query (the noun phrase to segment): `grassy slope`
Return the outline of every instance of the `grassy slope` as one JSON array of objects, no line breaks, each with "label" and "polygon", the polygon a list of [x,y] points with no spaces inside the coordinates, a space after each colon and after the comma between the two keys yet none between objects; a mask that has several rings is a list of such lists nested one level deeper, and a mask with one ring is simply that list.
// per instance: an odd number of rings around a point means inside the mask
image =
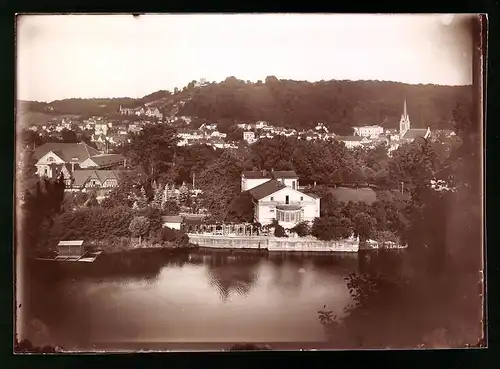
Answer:
[{"label": "grassy slope", "polygon": [[342,187],[338,187],[336,188],[332,188],[331,190],[337,199],[338,200],[343,202],[347,202],[351,201],[356,202],[364,202],[368,204],[371,204],[377,200],[377,194],[373,189],[367,188],[354,189],[350,188]]}]

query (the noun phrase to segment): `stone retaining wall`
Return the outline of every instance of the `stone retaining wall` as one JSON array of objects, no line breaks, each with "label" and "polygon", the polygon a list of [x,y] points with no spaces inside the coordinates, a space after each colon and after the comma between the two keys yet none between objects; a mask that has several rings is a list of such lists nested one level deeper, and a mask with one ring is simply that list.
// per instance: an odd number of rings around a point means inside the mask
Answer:
[{"label": "stone retaining wall", "polygon": [[316,251],[321,252],[358,252],[359,248],[359,241],[350,239],[341,241],[321,241],[311,237],[305,238],[284,238],[260,236],[232,236],[212,235],[188,234],[190,242],[201,247],[214,248],[239,249],[262,249],[270,251],[285,251],[312,252]]}]

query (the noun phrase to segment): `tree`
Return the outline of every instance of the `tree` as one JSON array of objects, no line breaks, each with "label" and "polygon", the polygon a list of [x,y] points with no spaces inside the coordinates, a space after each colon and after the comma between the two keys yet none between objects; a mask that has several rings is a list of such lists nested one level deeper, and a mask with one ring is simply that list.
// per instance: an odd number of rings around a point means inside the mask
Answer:
[{"label": "tree", "polygon": [[328,216],[328,217],[315,218],[312,228],[311,234],[318,239],[326,241],[344,239],[349,237],[352,233],[352,229],[353,227],[351,221],[347,218],[343,217],[341,218]]},{"label": "tree", "polygon": [[285,231],[283,227],[279,223],[276,219],[273,219],[271,226],[274,227],[274,236],[282,238],[282,237],[286,237]]},{"label": "tree", "polygon": [[309,222],[303,221],[296,225],[289,231],[294,232],[300,237],[304,237],[307,236],[311,234],[311,228],[308,223]]},{"label": "tree", "polygon": [[369,214],[362,212],[356,214],[353,220],[355,234],[359,235],[361,240],[365,240],[370,238],[375,230],[376,220],[372,218]]},{"label": "tree", "polygon": [[154,194],[152,206],[157,209],[162,209],[163,195],[163,191],[162,186],[158,185],[159,186],[156,186],[156,182],[155,185],[153,187]]},{"label": "tree", "polygon": [[202,204],[207,209],[214,219],[222,221],[226,218],[230,203],[240,192],[240,178],[242,169],[240,164],[237,159],[229,152],[224,151],[222,155],[210,164],[202,171],[198,177],[198,183],[199,187],[203,192],[201,196]]},{"label": "tree", "polygon": [[173,184],[166,183],[163,191],[162,200],[162,204],[161,206],[163,210],[167,207],[166,203],[176,203],[175,185]]},{"label": "tree", "polygon": [[182,185],[179,189],[179,200],[180,204],[187,206],[189,199],[190,195],[189,190],[184,181]]},{"label": "tree", "polygon": [[133,218],[131,222],[130,221],[129,229],[133,237],[139,237],[139,243],[143,242],[142,241],[142,236],[144,236],[149,230],[150,223],[149,219],[144,216],[138,216]]},{"label": "tree", "polygon": [[137,196],[136,201],[137,207],[140,209],[147,207],[148,205],[146,193],[144,186],[142,186],[140,190],[140,194]]},{"label": "tree", "polygon": [[76,132],[65,128],[60,132],[61,140],[62,142],[69,143],[74,143],[79,142]]},{"label": "tree", "polygon": [[250,194],[246,191],[241,193],[232,200],[229,204],[228,211],[226,217],[226,221],[231,222],[252,222],[254,218],[254,209],[253,200]]},{"label": "tree", "polygon": [[157,124],[146,126],[140,133],[132,135],[128,144],[124,148],[125,153],[131,158],[134,164],[140,166],[147,176],[154,178],[161,173],[166,173],[170,168],[173,162],[178,141],[175,129],[166,125]]}]

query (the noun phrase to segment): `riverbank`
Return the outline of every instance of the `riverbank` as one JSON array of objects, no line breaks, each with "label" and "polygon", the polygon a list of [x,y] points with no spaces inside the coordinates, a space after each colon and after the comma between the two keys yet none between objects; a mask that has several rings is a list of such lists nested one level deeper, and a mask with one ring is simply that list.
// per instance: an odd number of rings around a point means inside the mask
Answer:
[{"label": "riverbank", "polygon": [[392,242],[380,242],[372,240],[368,240],[370,241],[361,241],[359,245],[359,250],[361,251],[378,250],[387,250],[396,249],[398,250],[403,249],[407,249],[408,245],[407,244],[403,244]]}]

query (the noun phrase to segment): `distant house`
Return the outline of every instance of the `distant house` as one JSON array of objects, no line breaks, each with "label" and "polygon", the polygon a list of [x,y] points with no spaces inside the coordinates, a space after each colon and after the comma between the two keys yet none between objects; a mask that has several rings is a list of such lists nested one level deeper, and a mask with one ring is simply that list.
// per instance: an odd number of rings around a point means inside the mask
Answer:
[{"label": "distant house", "polygon": [[378,125],[372,125],[370,126],[365,126],[353,127],[354,133],[354,135],[364,137],[377,137],[384,133],[384,128]]},{"label": "distant house", "polygon": [[344,143],[347,148],[350,149],[357,147],[361,147],[363,143],[370,142],[370,141],[360,136],[337,136],[336,139],[340,142]]},{"label": "distant house", "polygon": [[97,135],[102,135],[106,136],[109,128],[107,123],[96,123],[94,127],[94,134]]},{"label": "distant house", "polygon": [[[62,168],[63,164],[68,164],[72,171],[86,160],[102,153],[82,142],[78,143],[66,143],[50,142],[42,145],[35,149],[34,156],[37,161],[36,165],[37,171],[37,175],[42,176],[46,176],[50,178],[55,178],[56,174],[53,170],[58,167]],[[67,169],[68,169],[68,166],[63,166]]]},{"label": "distant house", "polygon": [[183,217],[181,216],[162,216],[163,227],[167,227],[173,229],[179,230],[181,229],[181,225],[183,222]]},{"label": "distant house", "polygon": [[[320,216],[320,198],[316,195],[304,193],[287,185],[289,182],[272,179],[267,179],[266,181],[248,190],[253,200],[254,208],[254,221],[258,222],[263,225],[271,224],[276,219],[284,228],[291,228],[298,223],[302,221],[312,222],[315,218]],[[292,183],[296,183],[295,177]],[[244,175],[242,173],[242,182]]]},{"label": "distant house", "polygon": [[160,112],[158,108],[148,108],[145,113],[146,116],[153,117],[160,119],[164,118],[163,117],[163,114]]},{"label": "distant house", "polygon": [[95,190],[98,198],[102,198],[113,189],[117,187],[121,172],[116,170],[97,170],[85,169],[83,170],[76,170],[73,174],[73,179],[71,185],[65,190],[72,192],[87,192],[91,190]]},{"label": "distant house", "polygon": [[252,125],[250,124],[243,123],[239,123],[238,125],[237,123],[237,127],[240,129],[245,130],[250,130],[252,129]]},{"label": "distant house", "polygon": [[316,131],[321,131],[321,130],[326,132],[327,133],[328,133],[328,129],[323,123],[319,122],[319,124],[318,122],[315,128]]},{"label": "distant house", "polygon": [[251,131],[247,131],[243,132],[243,138],[248,144],[252,144],[253,143],[257,140],[255,136],[255,133]]},{"label": "distant house", "polygon": [[119,154],[103,154],[90,157],[79,165],[83,169],[95,168],[96,169],[112,169],[120,167],[126,165],[126,159],[123,155]]}]

